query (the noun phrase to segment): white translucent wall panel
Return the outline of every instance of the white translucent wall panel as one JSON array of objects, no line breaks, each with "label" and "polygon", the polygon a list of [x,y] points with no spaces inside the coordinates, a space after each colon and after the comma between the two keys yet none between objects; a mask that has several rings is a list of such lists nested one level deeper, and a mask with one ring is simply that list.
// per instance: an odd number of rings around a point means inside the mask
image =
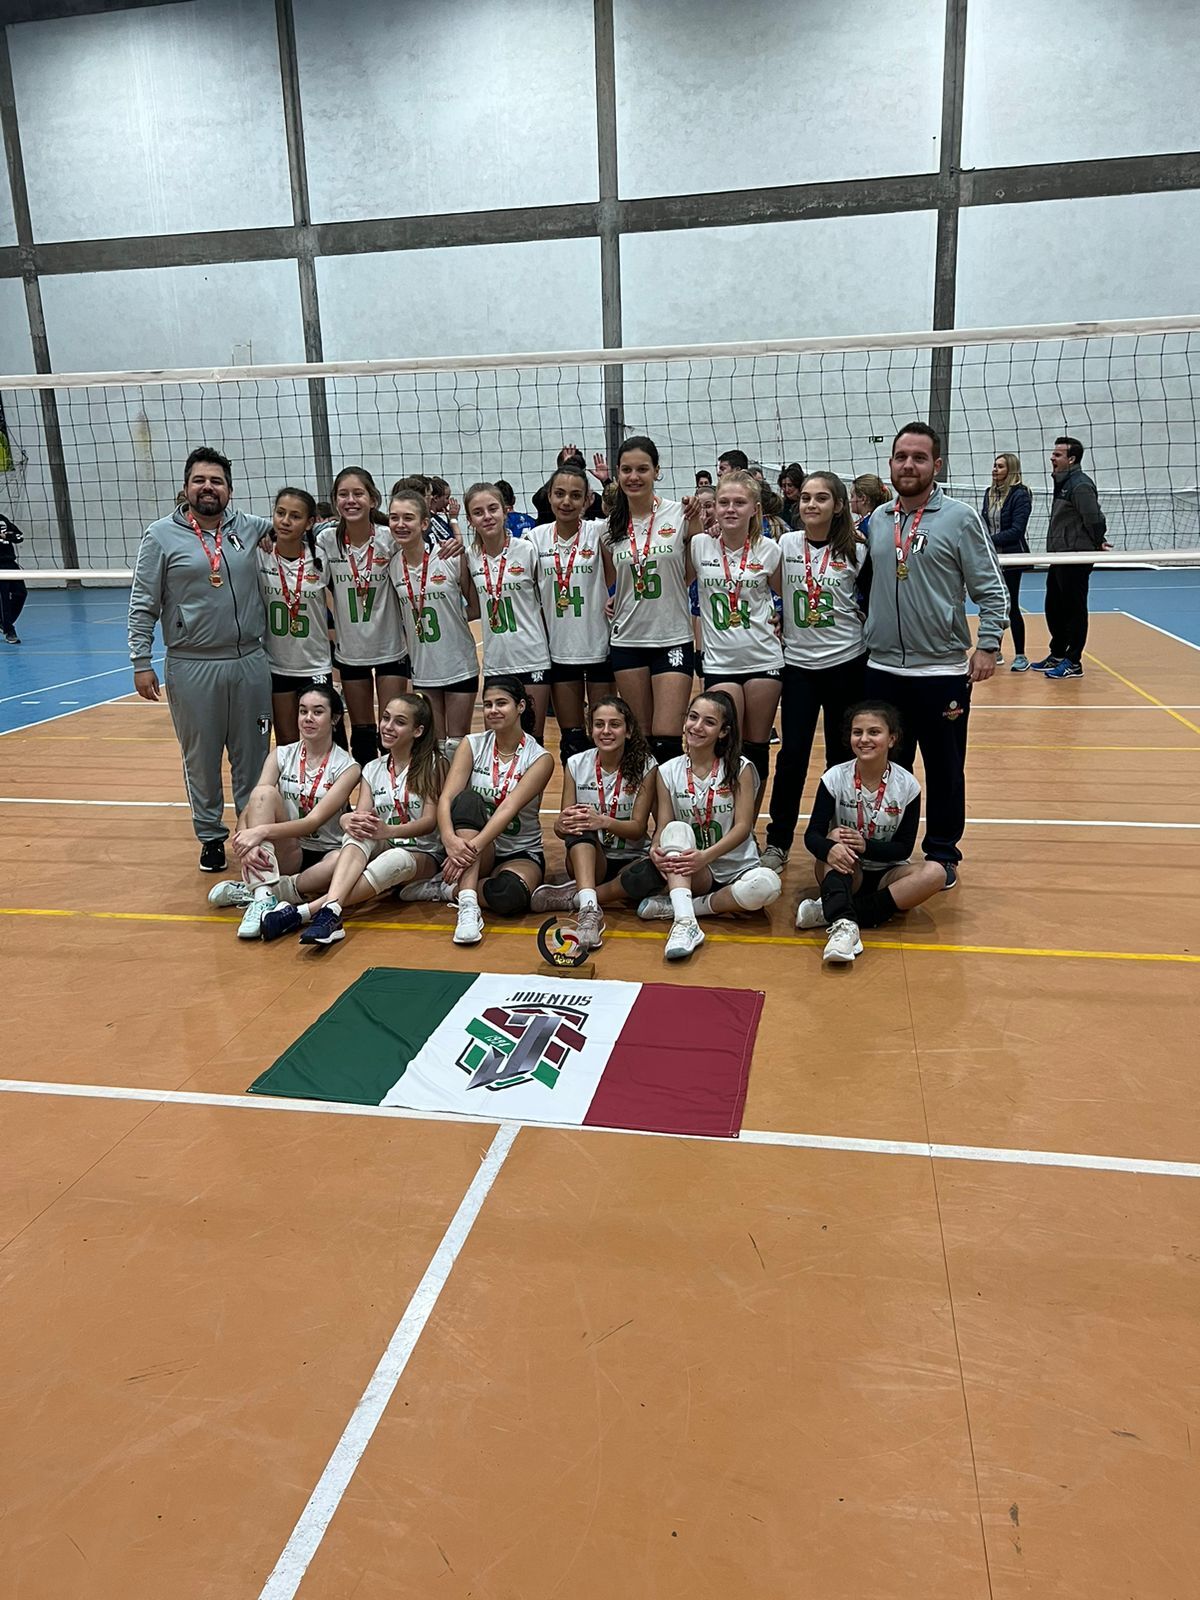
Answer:
[{"label": "white translucent wall panel", "polygon": [[900,0],[884,7],[875,0],[841,0],[836,4],[796,4],[794,0],[745,0],[733,9],[722,0],[615,0],[617,92],[621,194],[626,197],[767,186],[937,170],[945,10],[942,0]]},{"label": "white translucent wall panel", "polygon": [[[287,481],[313,482],[313,464],[307,383],[288,381],[197,386],[60,390],[59,406],[70,485],[84,564],[120,564],[131,555],[142,527],[172,505],[187,451],[202,442],[222,449],[234,461],[236,502],[249,509],[264,510],[275,487]],[[304,350],[295,264],[280,262],[201,268],[158,269],[43,279],[42,288],[51,352],[57,371],[144,369],[303,361]]]},{"label": "white translucent wall panel", "polygon": [[7,167],[6,163],[0,161],[0,245],[10,245],[16,242],[16,233]]},{"label": "white translucent wall panel", "polygon": [[[55,526],[49,514],[48,485],[40,403],[35,392],[7,387],[0,375],[0,403],[4,410],[12,459],[11,470],[0,472],[0,512],[18,524],[31,540],[21,551],[22,565],[56,564],[55,548],[46,549]],[[19,280],[0,280],[0,374],[27,374],[33,371],[34,360],[29,334],[23,285]]]},{"label": "white translucent wall panel", "polygon": [[[601,343],[599,244],[595,239],[324,258],[317,263],[326,357],[331,360],[593,348]],[[328,387],[334,462],[367,464],[384,489],[398,476],[420,470],[442,473],[459,491],[475,479],[503,476],[512,482],[522,504],[542,482],[562,443],[577,443],[589,453],[605,446],[603,387],[598,370],[553,366],[537,369],[447,372],[331,382]]]},{"label": "white translucent wall panel", "polygon": [[42,241],[212,230],[291,223],[291,205],[273,5],[267,0],[191,0],[177,4],[21,25],[9,29],[15,87],[35,235]]},{"label": "white translucent wall panel", "polygon": [[1194,0],[1063,0],[1048,8],[1043,0],[971,0],[968,17],[962,165],[966,167],[1094,159],[1195,149],[1199,143],[1196,82],[1200,74],[1200,15]]},{"label": "white translucent wall panel", "polygon": [[308,172],[314,219],[340,220],[566,203],[596,199],[597,177],[592,0],[526,0],[505,6],[493,0],[446,0],[443,4],[400,5],[384,0],[296,0],[295,14],[305,119]]}]

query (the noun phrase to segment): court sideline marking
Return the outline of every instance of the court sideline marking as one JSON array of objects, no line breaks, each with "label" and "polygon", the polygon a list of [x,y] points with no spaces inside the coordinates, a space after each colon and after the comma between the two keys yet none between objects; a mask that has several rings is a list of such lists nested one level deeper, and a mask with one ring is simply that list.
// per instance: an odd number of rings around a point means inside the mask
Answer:
[{"label": "court sideline marking", "polygon": [[1118,681],[1140,696],[1151,705],[1160,709],[1200,737],[1200,726],[1193,722],[1113,668],[1090,651],[1084,650],[1084,657],[1108,673]]},{"label": "court sideline marking", "polygon": [[392,1119],[411,1121],[507,1127],[591,1135],[677,1140],[716,1145],[770,1146],[832,1152],[1125,1173],[1200,1180],[1200,1163],[1159,1159],[858,1137],[744,1129],[733,1139],[553,1122],[506,1123],[496,1118],[459,1112],[443,1113],[401,1107],[230,1094],[47,1081],[0,1079],[0,1093],[53,1097],[143,1102],[166,1106],[185,1105],[263,1112]]}]

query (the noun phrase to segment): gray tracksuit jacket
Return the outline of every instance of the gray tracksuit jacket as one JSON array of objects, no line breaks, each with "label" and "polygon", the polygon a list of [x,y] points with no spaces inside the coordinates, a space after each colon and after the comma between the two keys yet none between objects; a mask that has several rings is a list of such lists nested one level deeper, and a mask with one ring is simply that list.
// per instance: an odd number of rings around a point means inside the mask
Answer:
[{"label": "gray tracksuit jacket", "polygon": [[227,509],[222,525],[221,588],[211,586],[211,567],[199,540],[179,510],[147,527],[137,553],[129,610],[130,657],[135,671],[150,669],[154,626],[160,618],[166,650],[180,658],[228,658],[248,655],[262,648],[266,617],[258,583],[256,553],[258,541],[271,525],[269,519]]},{"label": "gray tracksuit jacket", "polygon": [[[933,488],[907,559],[908,578],[898,577],[895,547],[895,499],[872,512],[867,534],[871,568],[870,591],[865,636],[870,662],[885,670],[962,670],[972,647],[964,603],[968,594],[980,606],[978,645],[985,650],[998,650],[1008,619],[1008,596],[992,543],[975,509]],[[911,531],[912,514],[902,515],[901,539]]]},{"label": "gray tracksuit jacket", "polygon": [[1100,550],[1105,540],[1108,525],[1099,505],[1095,483],[1076,464],[1063,475],[1053,474],[1054,488],[1047,538],[1047,550],[1052,552]]}]

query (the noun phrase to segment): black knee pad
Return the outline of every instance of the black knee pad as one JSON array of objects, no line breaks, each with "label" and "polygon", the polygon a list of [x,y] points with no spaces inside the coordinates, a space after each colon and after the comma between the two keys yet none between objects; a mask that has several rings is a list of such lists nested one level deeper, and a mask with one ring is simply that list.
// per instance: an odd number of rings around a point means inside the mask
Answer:
[{"label": "black knee pad", "polygon": [[683,754],[683,748],[682,735],[669,736],[661,735],[653,735],[650,740],[652,751],[656,760],[660,766],[667,761]]},{"label": "black knee pad", "polygon": [[350,739],[351,754],[360,767],[375,759],[379,753],[378,735],[374,725],[352,725]]},{"label": "black knee pad", "polygon": [[631,900],[638,901],[659,894],[664,889],[666,880],[649,859],[646,857],[632,863],[622,870],[618,877],[621,887]]},{"label": "black knee pad", "polygon": [[472,790],[464,790],[451,802],[451,820],[455,829],[464,828],[480,831],[485,827],[490,817],[488,807],[479,794]]},{"label": "black knee pad", "polygon": [[853,917],[861,928],[875,928],[889,921],[898,914],[898,909],[889,889],[885,887],[878,889],[863,889],[852,896]]},{"label": "black knee pad", "polygon": [[593,747],[591,738],[583,727],[569,727],[561,730],[560,741],[560,758],[564,766],[571,757]]},{"label": "black knee pad", "polygon": [[581,834],[573,835],[565,841],[565,848],[568,859],[573,849],[581,845],[590,845],[603,854],[603,847],[600,833],[596,831],[588,831]]},{"label": "black knee pad", "polygon": [[512,871],[501,870],[481,884],[480,895],[489,909],[502,916],[521,916],[530,909],[531,892],[525,880]]}]

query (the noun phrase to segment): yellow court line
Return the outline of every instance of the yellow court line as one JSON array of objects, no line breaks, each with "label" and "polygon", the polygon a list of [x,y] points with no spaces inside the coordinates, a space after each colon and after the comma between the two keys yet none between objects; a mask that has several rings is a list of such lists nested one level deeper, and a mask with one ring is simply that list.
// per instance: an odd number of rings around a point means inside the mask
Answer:
[{"label": "yellow court line", "polygon": [[[1200,954],[1161,952],[1143,952],[942,943],[899,939],[890,940],[865,938],[865,948],[920,953],[982,954],[1020,957],[1193,964],[1200,965]],[[47,917],[64,919],[113,920],[153,923],[217,923],[233,929],[234,918],[207,914],[151,913],[0,907],[0,917]],[[706,932],[706,942],[796,948],[815,948],[821,936],[814,939],[796,935],[764,935]],[[365,932],[386,931],[448,935],[453,931],[448,923],[438,924],[355,920],[354,928]],[[653,931],[608,929],[604,939],[663,942],[664,929]],[[533,930],[526,926],[488,925],[487,934],[532,938]]]},{"label": "yellow court line", "polygon": [[1195,734],[1200,735],[1200,726],[1191,721],[1120,673],[1089,651],[1084,651],[1085,658],[1107,672],[1117,680],[1151,704],[1164,711]]}]

